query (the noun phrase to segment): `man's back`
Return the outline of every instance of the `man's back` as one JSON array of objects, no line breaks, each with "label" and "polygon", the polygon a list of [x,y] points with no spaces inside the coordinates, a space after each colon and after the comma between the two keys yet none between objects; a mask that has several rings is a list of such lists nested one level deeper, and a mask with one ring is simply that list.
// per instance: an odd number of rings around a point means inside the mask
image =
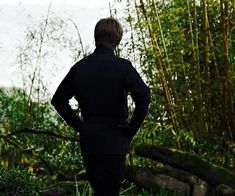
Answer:
[{"label": "man's back", "polygon": [[[97,47],[93,53],[76,63],[70,70],[58,88],[52,100],[52,104],[57,108],[57,110],[66,121],[70,125],[80,132],[81,146],[82,153],[87,154],[125,154],[128,150],[129,142],[140,126],[146,114],[150,98],[149,97],[149,90],[134,68],[128,60],[116,57],[113,50],[102,45]],[[81,111],[83,122],[77,118],[72,110],[65,103],[73,96],[75,96],[79,104]],[[136,105],[135,112],[130,123],[127,122],[128,115],[127,96],[129,91]]]}]

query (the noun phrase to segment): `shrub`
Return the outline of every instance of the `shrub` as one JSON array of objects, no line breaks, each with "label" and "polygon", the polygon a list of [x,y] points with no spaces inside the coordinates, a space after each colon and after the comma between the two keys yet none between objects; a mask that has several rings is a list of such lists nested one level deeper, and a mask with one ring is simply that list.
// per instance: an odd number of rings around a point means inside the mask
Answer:
[{"label": "shrub", "polygon": [[34,177],[32,173],[29,173],[26,169],[22,170],[18,169],[13,168],[15,169],[0,169],[0,195],[5,195],[9,196],[18,195],[35,195],[37,192],[37,184]]}]

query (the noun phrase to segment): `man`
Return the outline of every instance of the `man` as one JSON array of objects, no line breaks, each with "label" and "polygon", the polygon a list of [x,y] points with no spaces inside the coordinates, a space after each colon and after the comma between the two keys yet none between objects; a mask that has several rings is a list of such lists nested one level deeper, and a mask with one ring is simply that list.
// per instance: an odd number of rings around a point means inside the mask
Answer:
[{"label": "man", "polygon": [[[80,133],[80,144],[88,178],[94,191],[94,196],[118,196],[121,187],[121,183],[124,176],[125,162],[125,156],[128,151],[129,144],[142,123],[146,115],[150,101],[150,92],[148,88],[132,65],[130,61],[115,56],[114,50],[121,40],[123,32],[123,30],[119,22],[112,18],[103,18],[95,25],[95,39],[96,49],[92,54],[84,58],[75,64],[63,80],[56,91],[52,99],[52,104],[65,121],[77,131]],[[129,123],[127,121],[128,116],[127,97],[129,91],[135,103],[135,109],[132,117]],[[69,101],[74,95],[77,101],[78,101],[82,116],[82,120],[76,115],[69,105]]]}]

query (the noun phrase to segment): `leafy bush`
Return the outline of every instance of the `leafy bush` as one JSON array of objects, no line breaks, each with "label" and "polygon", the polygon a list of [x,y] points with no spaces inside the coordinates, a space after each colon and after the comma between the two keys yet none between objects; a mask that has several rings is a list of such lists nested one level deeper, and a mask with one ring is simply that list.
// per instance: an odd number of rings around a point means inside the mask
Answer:
[{"label": "leafy bush", "polygon": [[35,180],[33,175],[26,170],[14,169],[8,169],[10,170],[4,169],[0,169],[0,195],[5,195],[9,196],[18,195],[36,195],[37,191],[37,184]]}]

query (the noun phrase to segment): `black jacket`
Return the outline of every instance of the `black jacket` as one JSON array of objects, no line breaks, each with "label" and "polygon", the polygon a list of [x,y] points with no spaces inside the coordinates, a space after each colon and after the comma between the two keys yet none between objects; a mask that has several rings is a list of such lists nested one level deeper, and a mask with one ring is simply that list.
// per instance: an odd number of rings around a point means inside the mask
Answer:
[{"label": "black jacket", "polygon": [[[147,113],[149,102],[150,104],[150,91],[130,62],[125,59],[116,57],[113,50],[103,46],[98,46],[92,54],[84,58],[75,64],[70,70],[57,89],[52,99],[51,103],[66,122],[80,133],[81,147],[83,153],[88,154],[122,154],[126,152],[130,141],[141,125]],[[127,123],[128,114],[127,101],[127,93],[130,92],[131,96],[135,103],[135,108],[134,113],[129,123]],[[69,101],[74,95],[79,104],[83,120],[80,119],[71,108],[69,104]]]}]

